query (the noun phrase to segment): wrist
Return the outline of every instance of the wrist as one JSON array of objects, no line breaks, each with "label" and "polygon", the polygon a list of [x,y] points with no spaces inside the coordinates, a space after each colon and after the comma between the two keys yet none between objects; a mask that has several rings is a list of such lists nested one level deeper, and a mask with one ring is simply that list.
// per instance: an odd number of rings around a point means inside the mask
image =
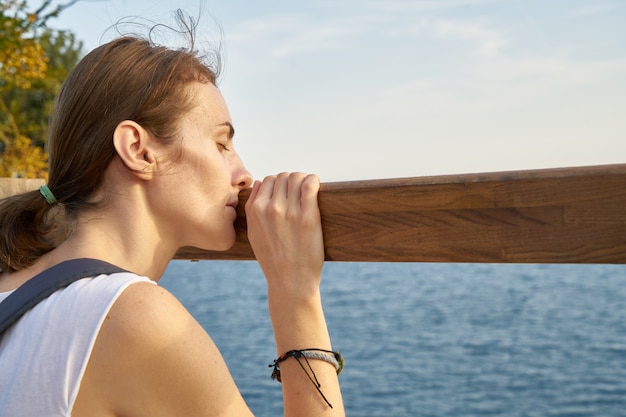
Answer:
[{"label": "wrist", "polygon": [[313,275],[311,276],[301,277],[297,279],[268,279],[268,299],[271,308],[273,304],[287,308],[291,307],[295,308],[302,304],[304,306],[313,303],[318,303],[321,297],[320,292],[320,275]]},{"label": "wrist", "polygon": [[302,288],[292,291],[286,288],[282,287],[268,290],[268,305],[270,317],[277,318],[284,316],[294,320],[305,320],[310,316],[316,316],[323,315],[322,307],[321,294],[319,288],[312,288],[306,289]]},{"label": "wrist", "polygon": [[312,346],[325,349],[331,349],[331,343],[324,315],[319,291],[315,296],[305,299],[301,299],[296,302],[292,299],[288,299],[281,297],[273,297],[269,299],[268,306],[276,341],[277,353],[281,354],[289,350],[306,348]]}]

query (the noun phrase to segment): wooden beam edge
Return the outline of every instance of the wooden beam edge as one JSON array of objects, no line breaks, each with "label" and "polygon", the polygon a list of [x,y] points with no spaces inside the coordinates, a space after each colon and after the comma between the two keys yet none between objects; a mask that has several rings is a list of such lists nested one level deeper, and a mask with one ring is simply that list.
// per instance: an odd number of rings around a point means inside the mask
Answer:
[{"label": "wooden beam edge", "polygon": [[[626,164],[607,165],[454,175],[347,181],[322,184],[319,199],[325,238],[327,261],[355,262],[455,262],[478,263],[585,263],[626,264]],[[474,225],[462,234],[454,225],[426,228],[406,224],[377,231],[374,240],[367,230],[372,225],[361,219],[343,229],[337,222],[337,217],[351,218],[355,217],[354,207],[347,207],[359,194],[361,204],[370,204],[377,193],[400,192],[398,199],[385,204],[387,212],[382,214],[389,217],[400,216],[422,219],[436,215],[456,217],[457,222],[492,211],[488,216],[497,217],[508,216],[517,220],[516,224],[492,226]],[[245,191],[241,196],[238,218],[236,222],[237,240],[232,249],[226,252],[205,251],[194,248],[181,248],[175,259],[252,260],[254,255],[247,241],[244,206],[248,195]],[[476,198],[476,188],[492,192],[507,188],[513,191],[522,185],[532,192],[544,187],[543,193],[535,193],[534,199],[540,201],[542,196],[547,199],[534,207],[509,203],[502,207],[495,207],[494,196]],[[424,190],[424,198],[445,194],[451,195],[466,205],[455,213],[446,207],[434,206],[427,209],[389,209],[390,206],[412,206],[402,202],[410,194],[419,194],[418,190]],[[347,247],[340,247],[341,234],[354,233],[355,227],[361,227],[360,240],[349,243]],[[563,218],[559,227],[540,221],[550,211],[558,211]],[[587,224],[576,226],[580,219],[564,219],[576,211],[587,214]],[[568,202],[550,202],[550,189],[563,200],[564,193]],[[524,220],[525,213],[533,209],[537,218]],[[406,239],[407,245],[394,244],[393,238]],[[514,249],[514,242],[536,247]],[[420,240],[421,235],[429,235],[429,241]],[[338,198],[348,201],[337,207]],[[590,195],[576,195],[576,189]],[[559,187],[563,184],[569,185],[565,191]]]},{"label": "wooden beam edge", "polygon": [[[481,263],[595,263],[626,264],[626,164],[605,165],[517,171],[350,181],[322,183],[319,198],[325,240],[327,261],[360,262],[458,262]],[[173,259],[200,260],[254,260],[254,254],[247,239],[244,205],[249,193],[247,189],[241,193],[236,223],[237,239],[233,248],[225,252],[208,251],[189,247],[181,248]],[[38,188],[44,181],[0,178],[0,198]]]}]

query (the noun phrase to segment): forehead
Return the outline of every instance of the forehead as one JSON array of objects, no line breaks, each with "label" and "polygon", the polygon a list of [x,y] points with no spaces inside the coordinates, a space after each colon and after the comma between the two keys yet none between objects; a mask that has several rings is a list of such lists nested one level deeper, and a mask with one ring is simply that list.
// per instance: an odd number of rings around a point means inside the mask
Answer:
[{"label": "forehead", "polygon": [[196,113],[196,114],[212,124],[221,124],[225,122],[231,122],[231,117],[225,101],[221,93],[217,87],[211,83],[202,83],[196,82],[191,87],[196,105],[192,113]]}]

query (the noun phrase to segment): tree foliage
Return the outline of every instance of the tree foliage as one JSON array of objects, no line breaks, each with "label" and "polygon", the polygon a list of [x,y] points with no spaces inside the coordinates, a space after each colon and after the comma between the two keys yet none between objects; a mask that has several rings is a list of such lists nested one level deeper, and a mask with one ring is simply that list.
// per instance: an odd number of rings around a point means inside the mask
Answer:
[{"label": "tree foliage", "polygon": [[76,2],[77,0],[54,6],[51,0],[44,1],[37,9],[31,12],[26,1],[16,0],[7,0],[0,4],[0,176],[28,178],[47,178],[47,155],[44,149],[47,136],[47,122],[55,96],[62,82],[78,61],[82,46],[71,32],[53,30],[46,25],[48,21]]}]

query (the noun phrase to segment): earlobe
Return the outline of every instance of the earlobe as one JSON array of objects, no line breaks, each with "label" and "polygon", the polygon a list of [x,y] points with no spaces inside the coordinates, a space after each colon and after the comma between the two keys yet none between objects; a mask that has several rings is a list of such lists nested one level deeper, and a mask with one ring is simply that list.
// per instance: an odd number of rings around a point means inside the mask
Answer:
[{"label": "earlobe", "polygon": [[136,122],[129,120],[124,120],[116,128],[113,135],[113,143],[118,155],[126,167],[131,171],[143,179],[149,179],[154,173],[156,166],[156,159],[151,148],[152,138],[149,132]]}]

